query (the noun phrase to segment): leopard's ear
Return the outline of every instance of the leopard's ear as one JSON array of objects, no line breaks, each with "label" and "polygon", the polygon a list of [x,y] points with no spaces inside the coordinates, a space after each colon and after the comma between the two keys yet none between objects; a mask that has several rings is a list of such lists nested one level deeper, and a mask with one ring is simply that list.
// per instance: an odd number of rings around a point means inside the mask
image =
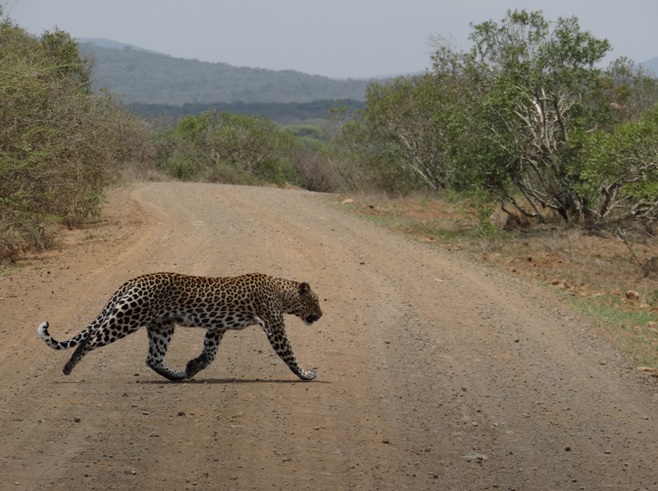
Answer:
[{"label": "leopard's ear", "polygon": [[308,283],[304,282],[299,284],[299,291],[300,295],[304,295],[308,293],[310,290],[310,286]]}]

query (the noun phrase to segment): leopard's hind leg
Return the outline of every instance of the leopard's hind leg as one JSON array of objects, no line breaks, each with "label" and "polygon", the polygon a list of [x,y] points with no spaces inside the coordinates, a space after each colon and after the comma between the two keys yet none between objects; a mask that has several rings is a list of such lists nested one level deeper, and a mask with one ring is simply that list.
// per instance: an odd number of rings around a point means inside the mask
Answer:
[{"label": "leopard's hind leg", "polygon": [[164,359],[174,332],[175,327],[173,321],[163,320],[151,324],[147,326],[147,330],[149,342],[149,350],[146,363],[150,368],[160,375],[172,381],[180,381],[186,379],[186,372],[172,369],[168,367],[164,364]]},{"label": "leopard's hind leg", "polygon": [[76,349],[68,361],[65,365],[62,371],[65,375],[69,375],[77,364],[91,349],[87,348],[89,341],[90,336],[87,336],[78,344]]},{"label": "leopard's hind leg", "polygon": [[140,328],[142,324],[139,318],[135,318],[125,315],[124,302],[121,302],[109,313],[101,318],[102,320],[94,327],[86,338],[82,340],[63,369],[64,375],[69,375],[73,369],[87,353],[93,350],[110,344],[134,332]]},{"label": "leopard's hind leg", "polygon": [[186,370],[186,378],[190,379],[191,378],[200,371],[208,367],[215,359],[218,349],[220,343],[226,329],[221,329],[219,330],[208,330],[205,335],[202,353],[198,357],[191,360],[187,363]]}]

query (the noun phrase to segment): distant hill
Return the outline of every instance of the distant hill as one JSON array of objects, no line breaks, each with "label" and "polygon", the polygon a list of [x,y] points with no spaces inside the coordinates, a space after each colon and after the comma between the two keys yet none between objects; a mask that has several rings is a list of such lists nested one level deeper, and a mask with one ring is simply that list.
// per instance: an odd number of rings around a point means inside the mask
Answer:
[{"label": "distant hill", "polygon": [[109,40],[79,39],[81,54],[93,61],[93,76],[96,88],[106,88],[119,95],[125,103],[176,105],[244,102],[249,103],[303,103],[321,100],[352,99],[358,101],[364,101],[368,80],[337,80],[326,77],[310,75],[291,70],[280,71],[234,66],[224,63],[210,63],[193,60],[177,58]]},{"label": "distant hill", "polygon": [[653,72],[653,74],[658,76],[658,57],[655,57],[640,64],[643,66],[643,67]]},{"label": "distant hill", "polygon": [[157,53],[157,52],[151,50],[147,50],[133,45],[112,40],[101,38],[77,38],[76,41],[80,44],[90,43],[91,44],[102,48],[121,49],[129,49],[137,51],[142,51],[146,52]]}]

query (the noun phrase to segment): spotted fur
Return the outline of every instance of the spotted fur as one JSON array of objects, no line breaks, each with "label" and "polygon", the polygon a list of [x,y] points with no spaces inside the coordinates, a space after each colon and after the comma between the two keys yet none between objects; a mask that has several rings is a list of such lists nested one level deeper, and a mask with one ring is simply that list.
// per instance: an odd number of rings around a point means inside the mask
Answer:
[{"label": "spotted fur", "polygon": [[[299,366],[286,335],[283,314],[294,314],[310,325],[322,316],[318,298],[307,283],[300,283],[256,273],[236,277],[218,278],[190,276],[173,273],[156,273],[141,276],[128,281],[113,295],[97,318],[85,329],[67,341],[56,341],[48,332],[49,325],[47,321],[40,324],[37,330],[40,337],[51,348],[61,350],[77,347],[62,371],[67,376],[82,358],[91,351],[114,342],[144,327],[148,330],[149,348],[146,364],[161,376],[173,381],[189,379],[212,363],[225,331],[241,329],[251,325],[260,325],[276,353],[301,380],[313,380],[317,371],[303,369]],[[176,325],[206,329],[202,353],[188,362],[185,371],[174,370],[164,365],[164,359]]]}]

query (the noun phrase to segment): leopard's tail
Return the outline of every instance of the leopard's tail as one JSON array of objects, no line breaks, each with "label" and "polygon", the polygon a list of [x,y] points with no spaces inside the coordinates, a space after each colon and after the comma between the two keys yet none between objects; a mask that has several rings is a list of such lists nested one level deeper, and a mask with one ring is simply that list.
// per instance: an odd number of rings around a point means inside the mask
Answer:
[{"label": "leopard's tail", "polygon": [[38,326],[37,331],[40,338],[50,347],[57,350],[64,350],[72,348],[78,345],[89,337],[91,326],[85,329],[67,341],[57,341],[50,335],[48,330],[49,326],[49,322],[45,321]]}]

